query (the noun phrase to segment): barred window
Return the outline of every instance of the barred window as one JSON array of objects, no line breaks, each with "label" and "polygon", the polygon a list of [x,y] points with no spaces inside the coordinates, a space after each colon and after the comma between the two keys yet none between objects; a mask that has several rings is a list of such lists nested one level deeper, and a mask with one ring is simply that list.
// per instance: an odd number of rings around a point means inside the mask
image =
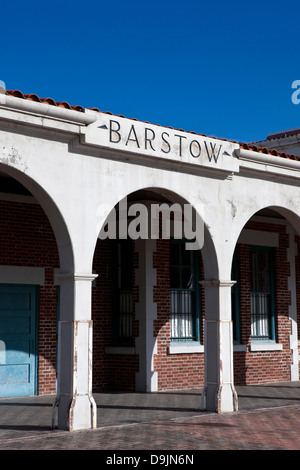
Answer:
[{"label": "barred window", "polygon": [[172,240],[170,242],[170,317],[171,341],[200,341],[200,330],[199,323],[200,313],[199,290],[199,279],[198,275],[199,263],[198,251],[194,250],[185,250],[185,240]]},{"label": "barred window", "polygon": [[271,340],[275,339],[274,298],[274,281],[273,277],[274,265],[274,250],[267,247],[256,247],[252,246],[250,249],[250,298],[251,320],[251,335],[252,339]]},{"label": "barred window", "polygon": [[113,287],[112,291],[113,295],[113,343],[120,345],[128,345],[132,343],[132,338],[133,334],[132,329],[132,318],[133,314],[132,299],[133,277],[133,273],[132,256],[133,248],[131,239],[126,239],[122,240],[117,240],[112,243],[113,251],[113,267],[112,271]]}]

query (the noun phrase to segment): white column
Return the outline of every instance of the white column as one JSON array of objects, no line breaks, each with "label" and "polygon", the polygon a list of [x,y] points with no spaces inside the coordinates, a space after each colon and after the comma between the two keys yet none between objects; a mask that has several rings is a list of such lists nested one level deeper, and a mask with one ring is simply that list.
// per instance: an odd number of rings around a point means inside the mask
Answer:
[{"label": "white column", "polygon": [[53,406],[52,425],[54,425],[55,408],[58,407],[58,428],[71,431],[96,427],[96,405],[92,395],[92,332],[91,309],[91,290],[92,282],[96,276],[92,274],[74,274],[70,275],[60,275],[60,312],[58,346],[58,388],[56,400]]},{"label": "white column", "polygon": [[157,307],[153,300],[153,290],[156,283],[156,271],[153,267],[153,255],[156,249],[156,240],[146,240],[140,239],[135,242],[136,250],[139,256],[139,266],[136,271],[136,283],[139,287],[139,301],[136,305],[135,312],[136,318],[139,322],[139,335],[136,341],[136,351],[139,356],[139,371],[136,375],[136,391],[148,392],[157,390],[157,374],[154,370],[153,362],[157,347],[156,339],[154,336],[154,321],[157,316]]},{"label": "white column", "polygon": [[213,280],[209,281],[200,281],[205,288],[205,329],[204,336],[205,364],[205,384],[202,396],[202,408],[211,411],[215,411],[219,413],[237,411],[238,407],[237,395],[234,387],[233,372],[233,345],[231,311],[231,288],[235,281],[228,281]]}]

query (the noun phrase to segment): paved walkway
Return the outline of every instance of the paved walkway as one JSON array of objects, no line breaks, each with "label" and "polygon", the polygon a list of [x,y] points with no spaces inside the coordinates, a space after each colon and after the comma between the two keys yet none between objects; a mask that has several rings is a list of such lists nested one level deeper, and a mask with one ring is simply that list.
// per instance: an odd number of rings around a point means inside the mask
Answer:
[{"label": "paved walkway", "polygon": [[300,450],[300,382],[292,382],[257,386],[237,387],[239,399],[239,413],[220,414],[200,411],[201,392],[197,390],[143,394],[132,393],[94,394],[98,412],[98,428],[94,430],[72,432],[50,429],[52,403],[54,396],[31,397],[10,399],[0,399],[0,450],[8,449],[45,450],[121,450],[182,451],[189,452],[200,450]]}]

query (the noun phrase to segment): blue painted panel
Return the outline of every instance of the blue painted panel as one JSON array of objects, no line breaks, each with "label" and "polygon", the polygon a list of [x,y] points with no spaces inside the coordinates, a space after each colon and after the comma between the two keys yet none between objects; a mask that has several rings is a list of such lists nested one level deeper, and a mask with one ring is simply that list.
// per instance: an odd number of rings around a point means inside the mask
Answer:
[{"label": "blue painted panel", "polygon": [[3,285],[0,285],[0,397],[32,395],[36,393],[36,314],[37,300],[36,302],[37,291],[35,286]]},{"label": "blue painted panel", "polygon": [[31,340],[23,340],[16,341],[8,340],[0,340],[0,365],[11,364],[16,364],[14,363],[20,364],[27,363],[29,357],[31,353]]},{"label": "blue painted panel", "polygon": [[29,364],[15,364],[11,365],[5,365],[0,366],[0,385],[17,384],[24,384],[29,382],[30,378],[30,371]]}]

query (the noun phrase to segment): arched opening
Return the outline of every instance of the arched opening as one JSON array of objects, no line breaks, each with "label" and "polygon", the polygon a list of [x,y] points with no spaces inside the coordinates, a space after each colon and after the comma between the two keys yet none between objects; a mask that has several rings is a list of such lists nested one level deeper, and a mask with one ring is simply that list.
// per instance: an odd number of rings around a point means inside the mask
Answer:
[{"label": "arched opening", "polygon": [[[182,237],[177,239],[176,227],[183,227],[184,215],[184,205],[189,203],[179,195],[163,188],[146,188],[127,195],[126,200],[126,237],[98,239],[94,255],[93,272],[98,274],[93,287],[92,315],[94,336],[93,345],[93,391],[151,391],[177,389],[202,388],[204,384],[204,290],[200,282],[205,278],[216,278],[218,274],[216,256],[210,235],[204,224],[197,226],[194,217],[189,234],[195,234],[199,228],[204,239],[202,249],[187,249],[184,236],[188,231],[181,230]],[[162,219],[156,221],[159,227],[158,236],[153,236],[153,220],[150,215],[154,205],[161,207],[165,205],[176,210],[170,214],[170,236],[165,235]],[[110,228],[112,234],[119,233],[121,223],[118,217],[123,208],[114,208],[106,221],[106,233]],[[138,215],[135,211],[138,204],[142,206]],[[141,226],[146,217],[147,228]],[[145,218],[141,220],[140,216],[144,209]],[[135,237],[133,233],[135,228],[138,232]],[[175,228],[177,217],[180,222]]]},{"label": "arched opening", "polygon": [[248,220],[240,234],[235,250],[232,266],[232,279],[238,281],[232,290],[232,307],[234,354],[234,376],[236,385],[250,385],[274,382],[282,382],[299,380],[298,348],[299,330],[299,294],[300,290],[299,277],[299,233],[300,221],[298,216],[285,208],[275,207],[266,207],[258,211]]},{"label": "arched opening", "polygon": [[57,273],[61,266],[68,269],[72,268],[72,252],[67,231],[60,213],[48,194],[34,181],[26,175],[12,168],[1,164],[0,173],[0,308],[0,372],[1,378],[0,397],[6,397],[51,394],[56,394],[58,290]]}]

